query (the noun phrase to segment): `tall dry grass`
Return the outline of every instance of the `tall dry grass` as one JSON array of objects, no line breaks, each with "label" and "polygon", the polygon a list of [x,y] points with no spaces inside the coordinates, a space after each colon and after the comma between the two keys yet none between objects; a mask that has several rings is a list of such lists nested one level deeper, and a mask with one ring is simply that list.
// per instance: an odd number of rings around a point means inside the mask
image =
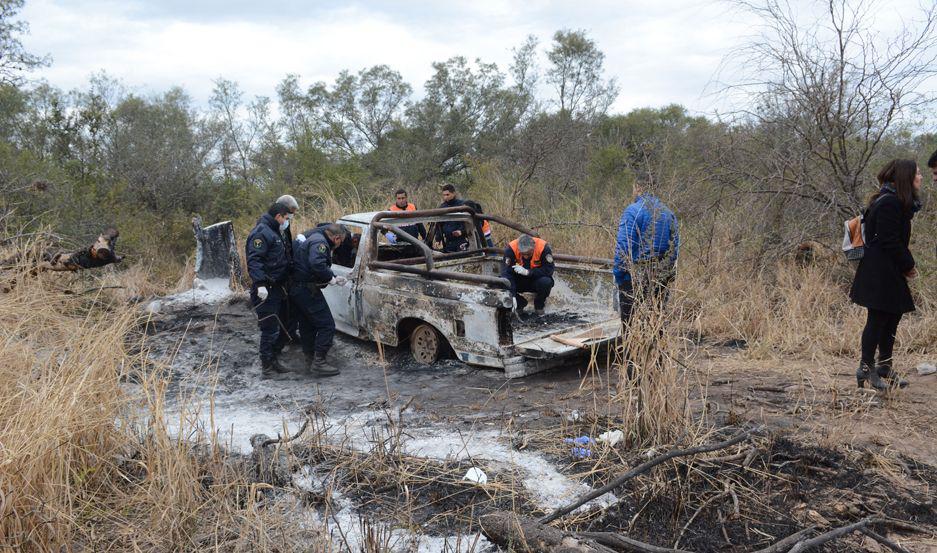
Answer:
[{"label": "tall dry grass", "polygon": [[265,485],[254,482],[245,460],[223,453],[210,429],[204,433],[182,413],[171,429],[164,408],[170,374],[165,367],[155,366],[147,360],[138,311],[94,294],[66,294],[61,274],[29,279],[22,273],[12,292],[0,295],[0,515],[0,549],[8,551],[61,551],[89,549],[97,551],[262,551],[287,550],[301,542],[314,549],[323,542],[318,533],[294,525],[288,505],[272,504],[264,492]]}]

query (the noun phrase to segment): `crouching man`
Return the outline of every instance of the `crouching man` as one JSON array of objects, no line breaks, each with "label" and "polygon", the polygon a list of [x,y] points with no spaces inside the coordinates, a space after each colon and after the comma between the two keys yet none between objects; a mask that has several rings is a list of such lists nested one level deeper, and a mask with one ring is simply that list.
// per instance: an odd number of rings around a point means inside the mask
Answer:
[{"label": "crouching man", "polygon": [[546,300],[549,296],[554,285],[553,275],[555,267],[551,249],[545,240],[527,235],[522,235],[517,239],[513,240],[504,251],[504,265],[500,275],[511,282],[511,292],[515,299],[518,313],[522,313],[528,302],[520,293],[527,292],[535,292],[534,309],[537,315],[543,315]]},{"label": "crouching man", "polygon": [[329,307],[323,294],[322,289],[331,284],[341,286],[347,282],[345,278],[334,274],[331,268],[332,262],[332,253],[345,239],[346,231],[341,225],[329,224],[305,232],[294,241],[294,264],[291,279],[290,298],[298,315],[300,339],[306,359],[307,370],[312,374],[318,376],[333,376],[339,374],[339,370],[327,362],[327,353],[332,348],[335,331],[335,323]]}]

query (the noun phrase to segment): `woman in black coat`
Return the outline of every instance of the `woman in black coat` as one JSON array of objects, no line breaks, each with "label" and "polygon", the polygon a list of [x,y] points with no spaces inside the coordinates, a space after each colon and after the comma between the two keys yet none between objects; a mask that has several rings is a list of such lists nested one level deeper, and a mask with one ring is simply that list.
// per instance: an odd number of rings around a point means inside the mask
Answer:
[{"label": "woman in black coat", "polygon": [[[909,248],[912,218],[921,205],[918,198],[922,177],[915,161],[898,159],[886,165],[877,176],[882,188],[871,199],[865,214],[865,253],[859,264],[849,297],[856,303],[867,308],[868,314],[861,341],[862,355],[860,365],[856,372],[858,386],[862,388],[867,380],[874,389],[886,389],[888,385],[883,378],[901,387],[908,385],[892,371],[892,355],[897,328],[903,314],[915,309],[908,282],[916,277],[915,262]],[[878,349],[878,365],[874,358]]]}]

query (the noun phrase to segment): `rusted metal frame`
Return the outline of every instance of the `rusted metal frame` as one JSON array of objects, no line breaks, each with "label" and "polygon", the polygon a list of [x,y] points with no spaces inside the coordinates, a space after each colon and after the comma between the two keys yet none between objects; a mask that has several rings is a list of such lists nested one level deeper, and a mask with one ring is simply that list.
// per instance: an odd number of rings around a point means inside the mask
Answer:
[{"label": "rusted metal frame", "polygon": [[510,289],[510,282],[505,278],[449,271],[435,270],[427,270],[405,265],[395,263],[376,261],[372,261],[368,264],[370,269],[384,269],[423,276],[431,279],[446,280],[459,280],[479,284],[486,284],[501,287],[506,289]]},{"label": "rusted metal frame", "polygon": [[[426,265],[429,271],[434,269],[433,252],[426,244],[417,238],[397,227],[381,222],[371,222],[372,228],[378,228],[390,232],[410,243],[415,245],[423,251]],[[372,233],[375,244],[377,239],[377,233]],[[376,255],[372,255],[372,258],[376,260]],[[377,250],[372,251],[376,254]]]},{"label": "rusted metal frame", "polygon": [[467,206],[454,206],[452,207],[410,211],[383,211],[376,214],[372,220],[374,222],[391,218],[399,218],[406,219],[422,217],[428,217],[456,213],[467,213],[474,219],[488,220],[513,229],[524,234],[539,237],[539,233],[520,224],[496,215],[484,214],[478,214],[471,208]]},{"label": "rusted metal frame", "polygon": [[540,237],[539,233],[520,224],[510,220],[495,215],[483,214],[473,215],[480,219],[491,221],[513,229],[523,234],[526,234],[535,237]]},{"label": "rusted metal frame", "polygon": [[[433,251],[433,259],[438,262],[439,261],[468,258],[482,254],[478,259],[484,259],[486,251],[483,249],[474,249],[465,251],[445,253]],[[424,262],[424,257],[412,257],[408,258],[397,259],[392,262],[404,265],[412,265]]]},{"label": "rusted metal frame", "polygon": [[[614,265],[614,261],[610,259],[584,256],[578,256],[574,255],[553,253],[554,260],[601,265]],[[485,247],[484,252],[499,255],[503,254],[504,250],[497,248],[493,248]]]}]

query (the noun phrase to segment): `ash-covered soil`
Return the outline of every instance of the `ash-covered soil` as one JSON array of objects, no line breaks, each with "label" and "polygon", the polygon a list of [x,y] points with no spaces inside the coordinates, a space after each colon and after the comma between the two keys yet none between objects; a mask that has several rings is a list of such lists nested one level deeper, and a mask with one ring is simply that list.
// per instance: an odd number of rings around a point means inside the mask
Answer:
[{"label": "ash-covered soil", "polygon": [[[173,376],[167,402],[170,413],[213,395],[213,413],[203,408],[198,417],[206,427],[212,419],[220,437],[235,450],[250,453],[250,436],[297,430],[307,412],[315,412],[323,425],[314,439],[306,435],[297,444],[328,443],[302,452],[282,492],[315,520],[337,529],[332,536],[350,549],[372,530],[367,524],[385,524],[404,534],[398,551],[436,551],[457,540],[462,550],[495,551],[496,547],[477,537],[474,518],[489,510],[509,508],[533,516],[546,513],[646,459],[646,450],[596,447],[592,458],[574,459],[562,438],[597,434],[616,425],[615,408],[595,399],[612,396],[619,382],[617,374],[604,368],[587,373],[584,362],[517,380],[505,380],[498,371],[475,369],[450,359],[429,367],[413,362],[405,348],[383,348],[339,334],[330,357],[343,373],[328,379],[306,375],[299,346],[288,348],[281,359],[291,372],[277,379],[260,379],[256,320],[244,300],[168,307],[153,316],[146,327],[149,356],[171,362]],[[679,535],[681,548],[696,551],[748,551],[811,525],[823,530],[873,515],[906,520],[932,533],[893,531],[888,535],[917,552],[934,545],[936,469],[907,449],[901,451],[902,433],[922,444],[916,449],[929,460],[928,427],[889,428],[889,421],[908,421],[933,394],[921,389],[922,379],[900,400],[857,393],[846,369],[833,369],[825,379],[791,378],[779,368],[750,369],[751,363],[723,364],[720,356],[696,352],[691,360],[704,384],[690,398],[698,411],[705,403],[714,424],[738,427],[758,422],[769,425],[747,467],[740,458],[724,463],[673,462],[622,487],[587,511],[565,522],[570,529],[619,532],[663,546],[672,546]],[[876,550],[868,539],[858,534],[826,546],[827,551]],[[482,468],[490,478],[488,491],[460,478],[470,467]],[[882,429],[873,438],[853,433],[847,443],[835,437],[841,427]],[[539,321],[546,325],[571,323],[566,313]]]}]

